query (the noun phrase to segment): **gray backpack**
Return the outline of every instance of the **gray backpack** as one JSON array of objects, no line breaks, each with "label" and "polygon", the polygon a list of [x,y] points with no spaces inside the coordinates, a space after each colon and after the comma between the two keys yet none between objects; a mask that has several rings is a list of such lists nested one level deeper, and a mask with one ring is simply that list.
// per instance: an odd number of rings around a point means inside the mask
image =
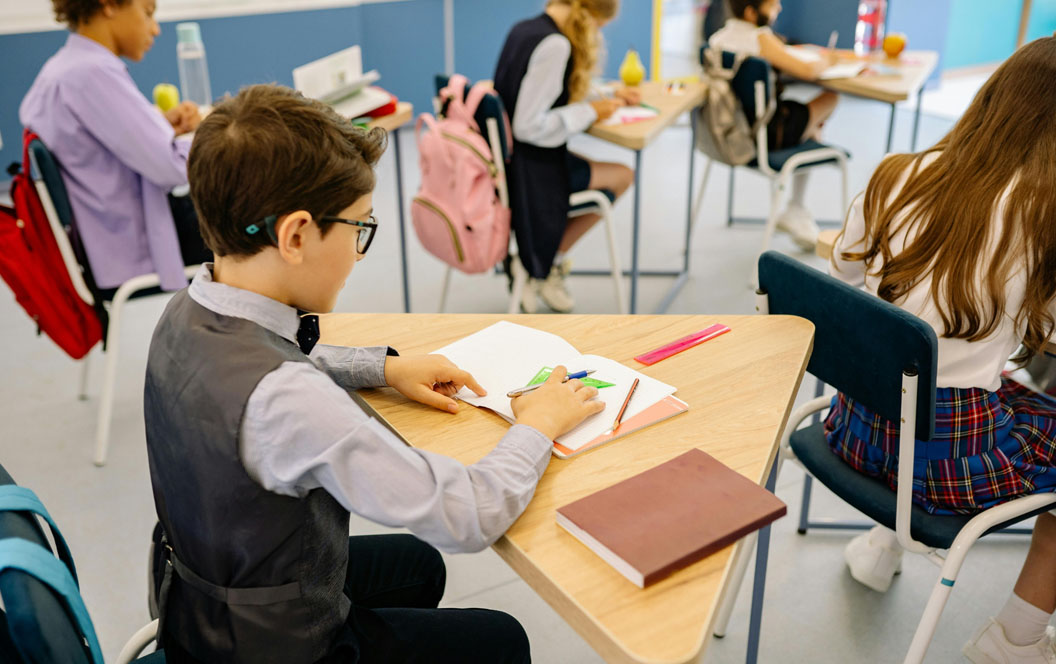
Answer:
[{"label": "gray backpack", "polygon": [[765,126],[775,112],[776,104],[772,98],[765,112],[757,118],[755,126],[750,125],[740,102],[731,88],[731,83],[747,55],[737,54],[731,68],[722,66],[722,50],[708,48],[704,52],[704,71],[708,86],[705,103],[694,111],[693,120],[696,126],[696,147],[714,160],[733,166],[746,164],[756,157],[755,132],[760,125]]}]

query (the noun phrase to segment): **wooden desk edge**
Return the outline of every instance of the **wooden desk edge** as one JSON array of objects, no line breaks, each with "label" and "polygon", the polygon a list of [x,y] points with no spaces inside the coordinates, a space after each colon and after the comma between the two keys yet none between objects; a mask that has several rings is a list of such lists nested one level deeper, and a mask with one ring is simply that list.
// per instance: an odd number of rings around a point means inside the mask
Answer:
[{"label": "wooden desk edge", "polygon": [[368,126],[372,129],[378,127],[385,129],[387,131],[392,131],[405,125],[413,119],[413,105],[409,102],[402,101],[397,103],[397,108],[395,112],[389,115],[373,119]]}]

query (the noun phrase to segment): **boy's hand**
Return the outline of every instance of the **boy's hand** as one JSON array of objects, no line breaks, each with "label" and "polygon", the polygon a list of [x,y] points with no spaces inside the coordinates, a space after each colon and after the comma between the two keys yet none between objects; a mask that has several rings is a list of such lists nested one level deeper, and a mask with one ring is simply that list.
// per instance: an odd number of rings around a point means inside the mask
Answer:
[{"label": "boy's hand", "polygon": [[166,112],[165,117],[173,127],[177,135],[191,132],[196,130],[201,121],[199,107],[194,103],[189,101],[185,101]]},{"label": "boy's hand", "polygon": [[614,96],[623,101],[627,106],[634,106],[640,104],[642,100],[641,91],[635,88],[624,87],[614,90]]},{"label": "boy's hand", "polygon": [[598,394],[597,388],[584,386],[578,379],[562,383],[568,371],[564,366],[557,366],[542,387],[512,399],[511,404],[517,423],[531,426],[553,440],[577,426],[588,417],[602,411],[606,404],[593,398]]},{"label": "boy's hand", "polygon": [[458,404],[452,397],[464,386],[468,387],[479,396],[485,396],[486,392],[469,373],[460,369],[446,358],[440,355],[431,355],[386,357],[384,372],[386,383],[410,399],[438,409],[454,413],[458,412]]},{"label": "boy's hand", "polygon": [[625,105],[623,99],[601,99],[590,102],[596,113],[598,122],[608,119],[619,108]]}]

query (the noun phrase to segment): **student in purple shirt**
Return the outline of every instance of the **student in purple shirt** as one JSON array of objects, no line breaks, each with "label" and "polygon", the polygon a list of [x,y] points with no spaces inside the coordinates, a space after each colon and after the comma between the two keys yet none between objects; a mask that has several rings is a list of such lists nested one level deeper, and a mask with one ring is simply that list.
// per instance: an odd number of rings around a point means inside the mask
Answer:
[{"label": "student in purple shirt", "polygon": [[186,285],[183,267],[212,259],[198,232],[197,219],[188,197],[170,197],[171,189],[187,183],[187,159],[191,140],[175,137],[198,128],[199,108],[187,101],[163,115],[137,88],[121,57],[140,62],[161,30],[154,16],[155,0],[52,0],[57,20],[69,24],[71,32],[65,45],[46,62],[20,106],[20,122],[38,134],[58,160],[87,256],[98,287],[110,296],[122,282],[141,274],[158,273],[163,290],[178,290]]}]

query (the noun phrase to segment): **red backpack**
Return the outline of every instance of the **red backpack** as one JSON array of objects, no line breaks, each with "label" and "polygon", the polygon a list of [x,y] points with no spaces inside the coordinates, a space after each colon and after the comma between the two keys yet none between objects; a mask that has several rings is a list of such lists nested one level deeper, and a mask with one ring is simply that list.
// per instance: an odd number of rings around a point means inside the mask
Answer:
[{"label": "red backpack", "polygon": [[79,296],[68,273],[50,224],[30,174],[29,145],[39,138],[27,129],[24,134],[22,168],[12,174],[11,197],[15,208],[0,205],[0,275],[13,291],[17,301],[38,326],[38,333],[44,332],[75,360],[84,357],[102,337],[102,325],[96,310]]}]

